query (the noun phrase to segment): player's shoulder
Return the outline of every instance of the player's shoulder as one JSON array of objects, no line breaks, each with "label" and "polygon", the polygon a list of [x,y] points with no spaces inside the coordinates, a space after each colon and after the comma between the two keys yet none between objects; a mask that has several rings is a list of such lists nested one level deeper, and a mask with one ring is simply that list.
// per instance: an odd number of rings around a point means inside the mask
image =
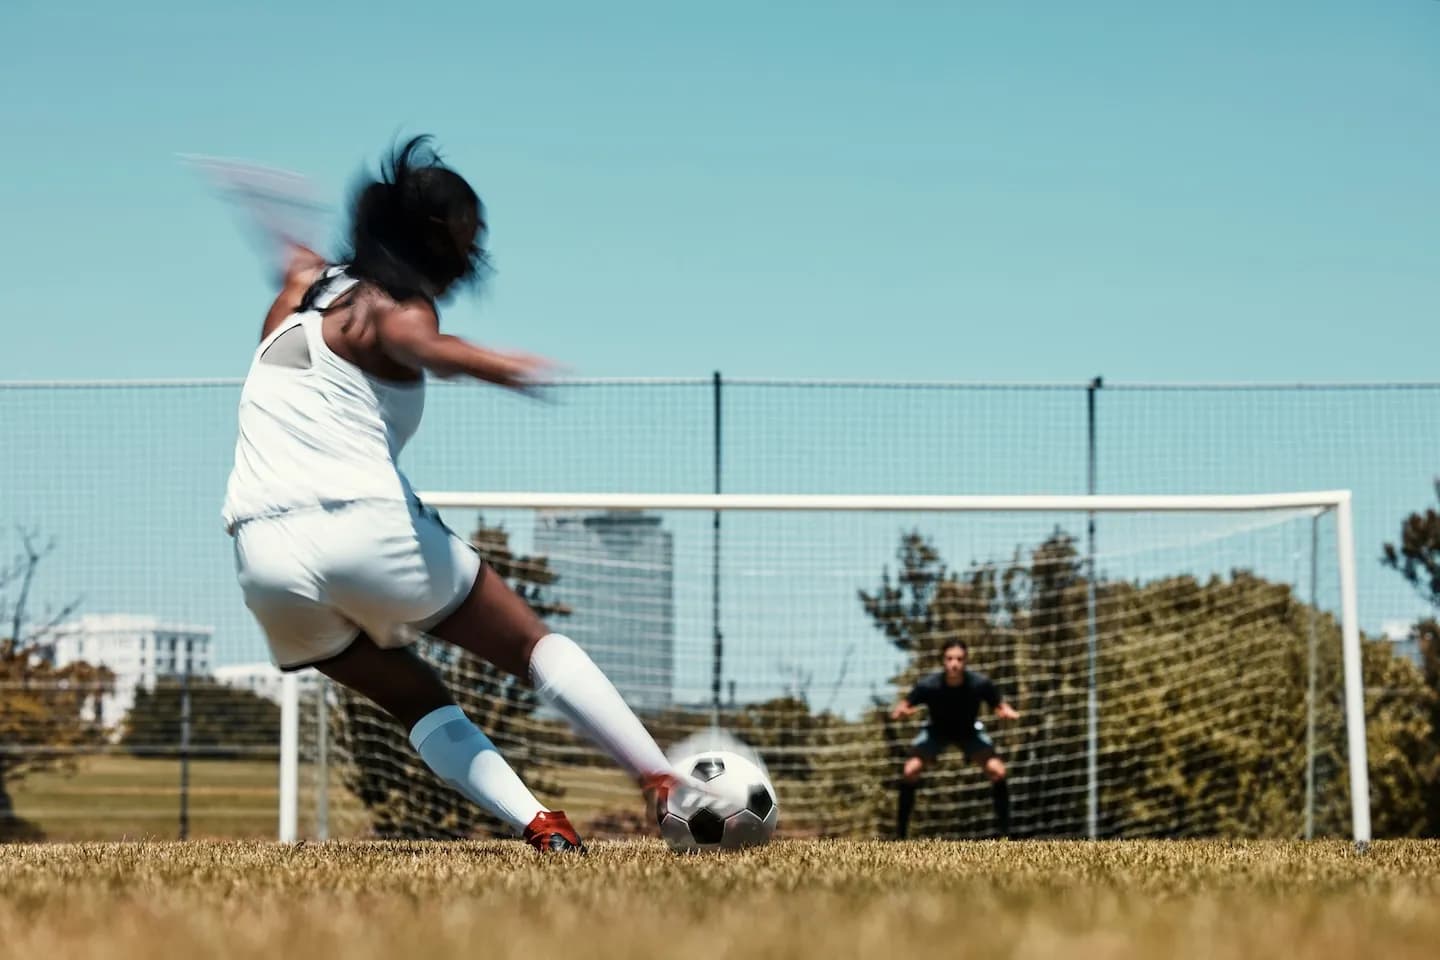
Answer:
[{"label": "player's shoulder", "polygon": [[432,301],[419,298],[396,301],[383,291],[376,290],[365,302],[367,318],[374,326],[383,341],[403,341],[421,337],[432,337],[440,331],[438,313]]},{"label": "player's shoulder", "polygon": [[971,685],[978,687],[993,685],[993,681],[985,674],[979,671],[971,670],[967,670],[966,675],[967,679]]},{"label": "player's shoulder", "polygon": [[922,676],[917,680],[915,685],[917,689],[932,690],[942,688],[944,675],[943,671],[936,671]]}]

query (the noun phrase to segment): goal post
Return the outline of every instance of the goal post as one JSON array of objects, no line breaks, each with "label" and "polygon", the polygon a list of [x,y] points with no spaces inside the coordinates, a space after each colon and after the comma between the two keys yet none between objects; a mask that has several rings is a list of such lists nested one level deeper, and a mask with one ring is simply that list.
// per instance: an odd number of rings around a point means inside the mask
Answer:
[{"label": "goal post", "polygon": [[1345,711],[1352,803],[1353,838],[1357,844],[1367,845],[1371,838],[1367,745],[1365,727],[1364,696],[1355,563],[1353,505],[1349,490],[1338,494],[1333,506],[1336,516],[1337,538],[1337,556],[1341,596],[1342,647],[1344,662]]},{"label": "goal post", "polygon": [[[977,496],[539,493],[439,491],[419,495],[465,537],[493,564],[522,579],[559,619],[555,629],[609,645],[596,658],[661,740],[711,723],[722,681],[720,639],[730,702],[718,719],[755,743],[778,780],[783,821],[813,835],[871,835],[884,825],[893,770],[913,731],[896,727],[880,704],[897,698],[941,640],[965,639],[976,667],[1020,693],[1018,725],[989,729],[1010,764],[1022,834],[1091,836],[1202,835],[1207,831],[1308,837],[1319,804],[1333,834],[1347,805],[1349,834],[1363,846],[1371,833],[1351,494],[1340,490],[1246,495],[1027,495]],[[496,743],[541,781],[579,781],[564,802],[596,807],[595,823],[617,824],[627,788],[594,772],[605,767],[537,707],[510,713],[490,709],[521,696],[497,677],[460,663],[436,644],[421,651],[436,662],[467,708],[507,727]],[[371,798],[371,820],[400,835],[465,833],[441,791],[403,803],[404,778],[428,776],[402,746],[376,761],[382,719],[342,694],[329,763],[346,768]],[[937,834],[977,832],[988,808],[959,758],[942,763],[933,805]],[[290,684],[283,702],[280,838],[297,837],[295,789],[302,702]],[[1091,514],[1114,526],[1094,567],[1071,562],[1064,526],[1080,530]],[[1250,811],[1218,769],[1231,762],[1252,764],[1245,775],[1276,780]],[[721,545],[711,524],[690,521],[723,513],[737,515]],[[1316,649],[1335,661],[1316,688]],[[1098,662],[1085,648],[1098,615]]]}]

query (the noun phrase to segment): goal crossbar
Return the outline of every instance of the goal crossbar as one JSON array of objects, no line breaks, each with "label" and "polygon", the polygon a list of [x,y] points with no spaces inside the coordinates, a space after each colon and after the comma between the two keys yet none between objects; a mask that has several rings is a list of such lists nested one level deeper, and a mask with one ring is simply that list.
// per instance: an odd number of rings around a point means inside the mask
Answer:
[{"label": "goal crossbar", "polygon": [[1244,512],[1295,509],[1337,509],[1351,501],[1349,490],[1290,493],[1231,495],[821,495],[792,494],[635,494],[436,491],[418,494],[423,503],[436,508],[486,507],[495,509],[737,511],[960,512]]}]

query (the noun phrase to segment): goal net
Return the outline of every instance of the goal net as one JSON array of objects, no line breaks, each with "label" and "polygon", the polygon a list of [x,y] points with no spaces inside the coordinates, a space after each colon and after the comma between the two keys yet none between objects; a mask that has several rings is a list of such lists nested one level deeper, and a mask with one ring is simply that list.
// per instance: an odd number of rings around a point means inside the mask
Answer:
[{"label": "goal net", "polygon": [[[969,668],[990,677],[1020,717],[1003,721],[983,708],[978,722],[1007,767],[1012,837],[1286,837],[1341,834],[1369,840],[1369,811],[1349,495],[1341,492],[1231,497],[890,497],[436,494],[424,496],[547,620],[588,650],[664,747],[717,724],[750,744],[767,762],[779,796],[781,836],[888,836],[894,833],[899,772],[929,717],[892,719],[891,708],[919,678],[940,669],[942,645],[958,639],[968,644]],[[426,770],[399,727],[362,700],[334,688],[286,701],[289,816],[293,833],[296,756],[324,753],[333,802],[323,814],[340,829],[390,836],[475,836],[498,826]],[[548,806],[564,809],[592,837],[653,834],[634,783],[517,682],[456,648],[426,638],[419,650],[441,671],[459,702]],[[926,768],[916,794],[911,837],[993,836],[992,785],[957,746]]]}]

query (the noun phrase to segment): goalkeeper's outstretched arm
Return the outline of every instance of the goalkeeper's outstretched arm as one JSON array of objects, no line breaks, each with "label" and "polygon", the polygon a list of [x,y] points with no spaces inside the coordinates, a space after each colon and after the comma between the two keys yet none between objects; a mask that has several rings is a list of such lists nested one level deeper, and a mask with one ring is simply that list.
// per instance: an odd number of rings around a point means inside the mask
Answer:
[{"label": "goalkeeper's outstretched arm", "polygon": [[1009,720],[1019,719],[1020,714],[1004,697],[1000,692],[996,684],[987,680],[981,696],[989,706],[994,716],[1000,719]]}]

